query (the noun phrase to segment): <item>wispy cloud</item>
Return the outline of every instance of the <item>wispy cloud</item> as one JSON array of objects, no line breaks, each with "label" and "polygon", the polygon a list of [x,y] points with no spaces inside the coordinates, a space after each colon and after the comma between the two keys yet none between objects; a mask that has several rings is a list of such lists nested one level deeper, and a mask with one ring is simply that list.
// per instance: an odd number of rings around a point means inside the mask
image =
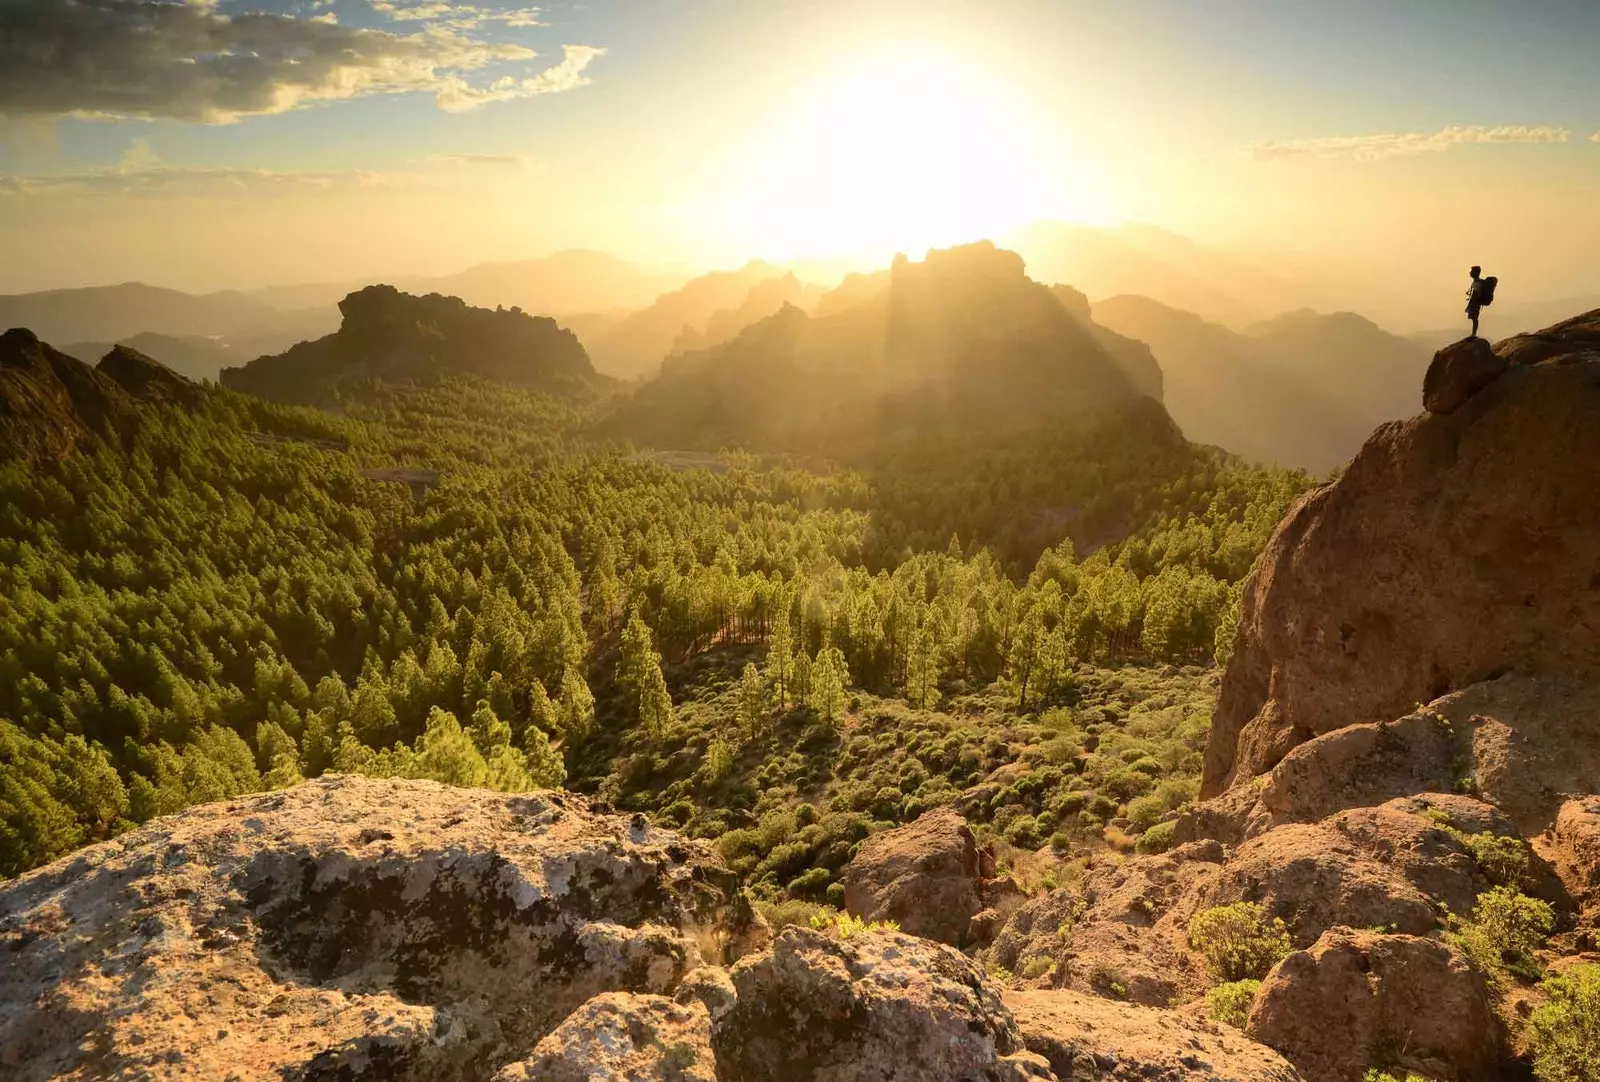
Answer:
[{"label": "wispy cloud", "polygon": [[427,164],[519,169],[525,171],[532,171],[536,163],[534,159],[521,155],[474,153],[431,155],[422,161]]},{"label": "wispy cloud", "polygon": [[355,171],[331,172],[302,172],[230,167],[202,167],[152,164],[60,173],[26,175],[0,174],[0,197],[85,196],[166,196],[175,197],[279,195],[297,192],[401,187],[425,182],[414,174]]},{"label": "wispy cloud", "polygon": [[518,4],[509,7],[453,2],[449,0],[370,0],[373,10],[397,22],[429,22],[460,29],[473,29],[485,23],[498,22],[510,27],[526,28],[544,26],[539,8]]},{"label": "wispy cloud", "polygon": [[1600,143],[1600,131],[1597,131],[1589,136],[1589,142]]},{"label": "wispy cloud", "polygon": [[[223,14],[208,0],[5,0],[4,33],[0,35],[0,117],[167,118],[225,124],[244,116],[281,113],[321,102],[384,93],[432,92],[441,108],[456,111],[488,103],[568,90],[587,84],[583,69],[603,50],[567,45],[562,61],[544,70],[520,76],[502,76],[482,86],[472,80],[490,67],[532,61],[538,54],[520,43],[485,38],[470,29],[486,18],[517,26],[537,13],[525,7],[484,11],[468,6],[431,3],[398,5],[416,32],[399,33],[261,13]],[[439,23],[441,8],[451,16]]]},{"label": "wispy cloud", "polygon": [[1327,158],[1349,158],[1360,161],[1371,161],[1400,156],[1443,152],[1459,146],[1481,144],[1548,144],[1569,142],[1571,129],[1549,126],[1498,126],[1469,125],[1448,127],[1432,133],[1385,133],[1252,143],[1248,149],[1257,160],[1268,161],[1304,157]]},{"label": "wispy cloud", "polygon": [[440,108],[450,112],[469,110],[487,103],[567,91],[586,85],[591,81],[583,73],[591,62],[605,53],[604,49],[586,46],[565,45],[563,61],[529,78],[502,77],[486,87],[474,87],[461,77],[451,77],[435,94]]}]

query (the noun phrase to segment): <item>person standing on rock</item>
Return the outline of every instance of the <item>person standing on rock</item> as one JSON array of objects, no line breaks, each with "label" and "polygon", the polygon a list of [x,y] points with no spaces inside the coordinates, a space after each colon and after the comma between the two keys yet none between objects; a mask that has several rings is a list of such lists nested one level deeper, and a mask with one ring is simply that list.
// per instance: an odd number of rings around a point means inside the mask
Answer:
[{"label": "person standing on rock", "polygon": [[1475,265],[1470,268],[1469,273],[1472,281],[1467,292],[1467,303],[1465,311],[1472,323],[1471,337],[1476,338],[1478,333],[1479,315],[1480,309],[1492,303],[1497,282],[1497,277],[1481,277],[1481,267]]}]

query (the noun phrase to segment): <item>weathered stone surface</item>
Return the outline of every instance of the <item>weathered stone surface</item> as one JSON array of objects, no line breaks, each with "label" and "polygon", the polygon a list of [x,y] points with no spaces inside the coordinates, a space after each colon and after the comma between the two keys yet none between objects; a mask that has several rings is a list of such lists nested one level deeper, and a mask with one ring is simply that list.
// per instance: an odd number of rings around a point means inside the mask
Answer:
[{"label": "weathered stone surface", "polygon": [[670,993],[720,933],[733,881],[706,846],[651,827],[643,818],[596,814],[582,798],[563,793],[501,794],[421,782],[330,776],[294,788],[191,809],[44,867],[0,888],[0,1073],[19,1082],[63,1076],[193,1078],[484,1079],[527,1052],[580,1004],[607,990]]},{"label": "weathered stone surface", "polygon": [[1437,927],[1437,919],[1427,897],[1393,867],[1370,858],[1337,831],[1323,825],[1295,824],[1279,827],[1238,847],[1216,877],[1197,886],[1185,900],[1185,913],[1240,901],[1259,901],[1272,915],[1283,919],[1296,946],[1307,947],[1333,926],[1380,927],[1421,935]]},{"label": "weathered stone surface", "polygon": [[843,874],[846,911],[865,920],[894,920],[905,932],[962,947],[967,941],[971,918],[985,908],[980,889],[979,857],[973,835],[964,818],[949,808],[926,811],[910,824],[876,834],[865,840]]},{"label": "weathered stone surface", "polygon": [[1061,889],[1026,903],[1004,924],[986,955],[987,959],[1040,986],[1076,990],[1152,1006],[1166,1006],[1174,999],[1198,994],[1206,983],[1201,967],[1185,946],[1188,911],[1182,902],[1221,874],[1222,847],[1214,841],[1187,844],[1161,855],[1139,856],[1089,871],[1075,887]]},{"label": "weathered stone surface", "polygon": [[1588,902],[1600,902],[1600,795],[1567,801],[1559,811],[1552,834],[1557,866],[1562,878],[1574,896]]},{"label": "weathered stone surface", "polygon": [[1434,414],[1449,414],[1459,408],[1465,401],[1504,374],[1509,367],[1509,362],[1497,354],[1486,339],[1473,337],[1460,340],[1438,351],[1425,375],[1423,387],[1423,406]]},{"label": "weathered stone surface", "polygon": [[1342,930],[1327,932],[1312,948],[1289,955],[1266,977],[1252,1007],[1246,1029],[1249,1036],[1280,1051],[1311,1082],[1359,1082],[1369,1065],[1383,1064],[1435,1078],[1466,1080],[1500,1078],[1507,1056],[1504,1028],[1494,1013],[1486,981],[1458,951],[1438,940]]},{"label": "weathered stone surface", "polygon": [[566,1018],[556,1030],[542,1039],[529,1059],[506,1066],[495,1077],[495,1082],[716,1082],[715,1062],[709,1044],[710,1020],[703,1006],[684,1006],[660,996],[613,992],[591,998]]},{"label": "weathered stone surface", "polygon": [[1310,740],[1292,749],[1267,775],[1259,791],[1259,807],[1250,817],[1247,833],[1255,834],[1280,823],[1319,820],[1343,809],[1383,803],[1390,798],[1452,787],[1458,751],[1455,738],[1448,725],[1435,713],[1414,713],[1393,722],[1351,725]]},{"label": "weathered stone surface", "polygon": [[1340,478],[1305,495],[1280,524],[1243,591],[1235,649],[1223,679],[1208,745],[1202,794],[1206,797],[1271,769],[1298,744],[1348,725],[1389,721],[1439,697],[1508,672],[1525,675],[1555,673],[1594,684],[1600,647],[1600,532],[1595,529],[1595,493],[1600,490],[1600,356],[1591,347],[1600,312],[1544,331],[1537,365],[1523,364],[1515,341],[1496,350],[1519,363],[1449,415],[1427,414],[1378,428]]},{"label": "weathered stone surface", "polygon": [[744,959],[731,970],[738,997],[736,1007],[714,1027],[712,1041],[722,1082],[954,1082],[1051,1078],[1043,1060],[1025,1051],[1020,1033],[997,993],[973,962],[946,945],[898,933],[865,933],[843,939],[792,926],[780,932],[771,952]]},{"label": "weathered stone surface", "polygon": [[1028,1049],[1044,1057],[1060,1082],[1188,1082],[1197,1078],[1215,1082],[1298,1082],[1300,1076],[1279,1054],[1226,1026],[1168,1011],[1113,1002],[1068,991],[1019,990],[1006,993],[1003,1001],[1012,1012]]}]

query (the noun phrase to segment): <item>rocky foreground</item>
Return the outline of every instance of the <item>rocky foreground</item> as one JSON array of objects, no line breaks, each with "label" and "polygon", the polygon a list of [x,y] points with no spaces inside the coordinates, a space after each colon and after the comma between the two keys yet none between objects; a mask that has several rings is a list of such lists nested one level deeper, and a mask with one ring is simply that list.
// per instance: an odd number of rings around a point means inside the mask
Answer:
[{"label": "rocky foreground", "polygon": [[[847,909],[861,919],[895,919],[905,931],[786,928],[774,938],[710,848],[564,793],[503,794],[333,775],[292,789],[189,810],[42,868],[0,888],[0,1074],[8,1079],[91,1078],[910,1082],[1115,1079],[1358,1082],[1370,1069],[1452,1082],[1529,1076],[1529,1020],[1551,994],[1538,977],[1600,962],[1600,311],[1493,347],[1472,339],[1442,350],[1427,378],[1424,416],[1380,428],[1338,480],[1310,493],[1282,523],[1248,586],[1208,748],[1205,800],[1167,823],[1140,855],[1098,861],[1071,885],[1028,899],[1002,874],[959,815],[946,808],[864,842],[845,876]],[[1549,915],[1547,928],[1516,942],[1487,940],[1486,898]],[[1260,920],[1238,948],[1195,931],[1219,910]],[[1210,1019],[1219,989],[1233,995],[1226,1025]],[[1591,1079],[1580,1056],[1557,1079]]]},{"label": "rocky foreground", "polygon": [[1279,1057],[1209,1023],[1190,1024],[1069,992],[1031,993],[1013,1003],[970,957],[935,941],[887,931],[846,936],[790,927],[774,939],[742,903],[727,872],[706,847],[560,792],[508,796],[429,783],[330,776],[288,790],[192,809],[24,876],[0,893],[0,1074],[19,1081],[57,1078],[475,1080],[1041,1079],[1082,1077],[1080,1066],[1147,1062],[1168,1077],[1186,1061],[1212,1064],[1218,1078],[1289,1079],[1293,1074]]}]

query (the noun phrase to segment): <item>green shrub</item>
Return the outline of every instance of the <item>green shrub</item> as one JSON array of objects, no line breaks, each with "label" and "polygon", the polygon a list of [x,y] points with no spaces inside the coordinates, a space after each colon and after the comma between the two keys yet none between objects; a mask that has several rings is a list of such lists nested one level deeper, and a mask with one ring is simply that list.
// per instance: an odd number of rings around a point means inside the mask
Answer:
[{"label": "green shrub", "polygon": [[1144,831],[1156,825],[1167,810],[1162,800],[1154,794],[1137,797],[1128,803],[1125,814],[1137,830]]},{"label": "green shrub", "polygon": [[1433,1082],[1429,1078],[1410,1071],[1396,1073],[1376,1068],[1369,1068],[1363,1077],[1363,1082]]},{"label": "green shrub", "polygon": [[1053,960],[1048,955],[1036,954],[1025,959],[1022,964],[1020,975],[1025,979],[1036,979],[1043,976],[1050,971],[1054,964]]},{"label": "green shrub", "polygon": [[1530,864],[1529,851],[1522,839],[1497,835],[1491,833],[1467,834],[1451,831],[1468,848],[1476,862],[1490,881],[1498,886],[1517,887],[1527,882]]},{"label": "green shrub", "polygon": [[1096,963],[1091,969],[1089,976],[1089,986],[1100,994],[1117,999],[1128,999],[1129,991],[1125,976],[1120,969],[1105,963]]},{"label": "green shrub", "polygon": [[1259,979],[1246,979],[1218,984],[1209,990],[1206,997],[1206,1010],[1208,1018],[1243,1030],[1250,1008],[1261,983]]},{"label": "green shrub", "polygon": [[1600,1077],[1600,965],[1582,964],[1544,980],[1543,986],[1550,998],[1533,1011],[1528,1021],[1527,1034],[1536,1077],[1542,1082],[1591,1082]]},{"label": "green shrub", "polygon": [[1036,849],[1042,842],[1041,835],[1037,821],[1032,816],[1021,815],[1010,822],[1004,829],[1004,836],[1007,841],[1021,849]]},{"label": "green shrub", "polygon": [[809,924],[811,928],[828,933],[840,939],[848,939],[854,936],[869,933],[900,930],[898,923],[893,921],[866,921],[843,912],[828,910],[823,910],[812,914]]},{"label": "green shrub", "polygon": [[1479,895],[1471,921],[1464,924],[1456,937],[1456,942],[1479,966],[1492,973],[1502,969],[1529,980],[1537,980],[1540,972],[1534,952],[1541,948],[1554,927],[1554,912],[1546,902],[1526,896],[1509,887],[1499,886]]},{"label": "green shrub", "polygon": [[1176,821],[1168,821],[1156,824],[1145,831],[1139,838],[1135,847],[1137,852],[1147,854],[1156,854],[1165,852],[1172,846],[1175,837]]},{"label": "green shrub", "polygon": [[1218,982],[1233,982],[1264,977],[1274,964],[1290,953],[1291,943],[1283,921],[1278,918],[1269,918],[1260,904],[1242,901],[1228,905],[1215,907],[1196,914],[1189,925],[1189,945],[1204,956],[1208,972]]}]

